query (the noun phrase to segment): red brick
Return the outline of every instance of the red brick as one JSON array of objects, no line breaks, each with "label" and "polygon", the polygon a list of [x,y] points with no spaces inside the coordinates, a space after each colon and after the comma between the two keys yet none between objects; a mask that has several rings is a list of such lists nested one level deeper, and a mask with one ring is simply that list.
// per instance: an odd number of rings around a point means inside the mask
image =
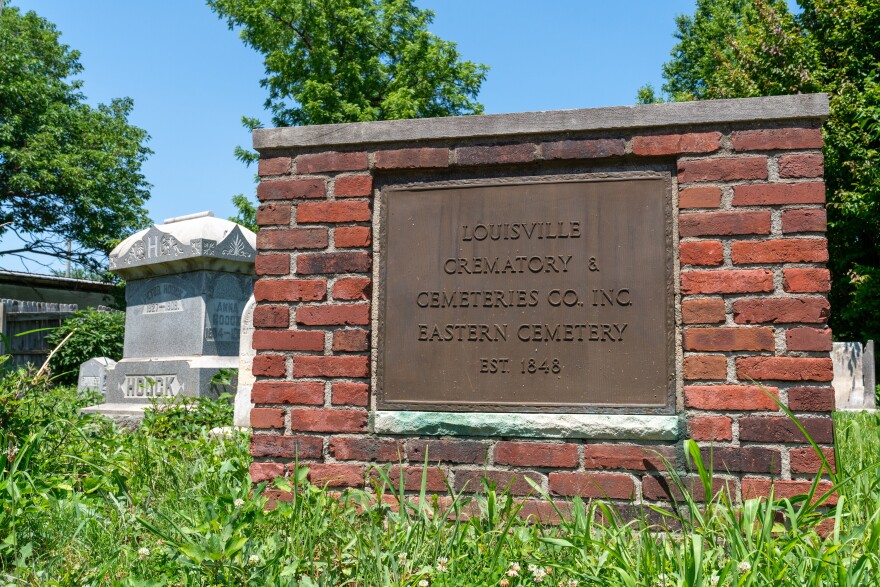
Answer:
[{"label": "red brick", "polygon": [[771,219],[769,211],[723,211],[719,212],[704,212],[683,214],[679,216],[679,233],[683,237],[753,234],[769,234]]},{"label": "red brick", "polygon": [[364,483],[365,470],[364,466],[355,464],[347,464],[331,463],[329,464],[319,463],[308,464],[309,471],[308,476],[309,481],[314,485],[321,487],[362,487]]},{"label": "red brick", "polygon": [[274,331],[256,330],[253,335],[253,350],[284,351],[323,351],[325,333],[321,331],[304,331],[300,330]]},{"label": "red brick", "polygon": [[288,228],[290,229],[262,230],[257,234],[257,249],[262,250],[309,249],[327,248],[328,242],[328,230],[324,228]]},{"label": "red brick", "polygon": [[426,168],[439,168],[448,167],[449,161],[449,154],[447,148],[409,148],[407,149],[387,150],[377,151],[375,157],[375,168],[380,169],[403,169]]},{"label": "red brick", "polygon": [[780,128],[778,129],[764,129],[744,131],[739,131],[732,133],[732,140],[733,148],[738,151],[765,150],[781,150],[812,149],[821,148],[823,144],[821,129],[799,128]]},{"label": "red brick", "polygon": [[683,209],[694,208],[716,208],[720,207],[721,199],[721,191],[719,187],[709,186],[698,186],[696,187],[691,187],[680,190],[679,195],[679,208]]},{"label": "red brick", "polygon": [[254,310],[253,319],[253,323],[256,328],[285,328],[289,327],[289,307],[277,305],[258,305]]},{"label": "red brick", "polygon": [[409,439],[407,443],[407,456],[410,461],[425,462],[427,454],[428,462],[433,463],[444,462],[474,464],[480,465],[485,464],[488,450],[487,444],[478,441],[468,440],[449,440],[443,439],[429,440]]},{"label": "red brick", "polygon": [[291,218],[291,213],[292,207],[286,204],[272,203],[260,205],[256,213],[256,221],[259,226],[284,225],[289,225]]},{"label": "red brick", "polygon": [[684,378],[688,380],[722,380],[726,379],[727,373],[727,357],[718,355],[689,355],[684,358]]},{"label": "red brick", "polygon": [[303,179],[298,178],[269,181],[262,181],[257,188],[257,193],[258,199],[262,202],[273,200],[310,199],[323,198],[326,196],[326,187],[324,178],[309,178]]},{"label": "red brick", "polygon": [[686,271],[681,273],[682,294],[718,294],[764,292],[772,292],[774,288],[773,283],[773,275],[770,270],[727,270],[705,271]]},{"label": "red brick", "polygon": [[760,241],[736,241],[732,243],[731,253],[732,261],[737,264],[792,263],[823,262],[828,261],[827,241],[823,239],[810,239],[789,238]]},{"label": "red brick", "polygon": [[787,268],[783,270],[783,287],[786,292],[797,293],[818,293],[830,291],[830,273],[827,269],[815,268]]},{"label": "red brick", "polygon": [[369,404],[369,385],[365,383],[345,382],[338,382],[332,384],[331,390],[332,394],[332,405],[345,405],[365,407]]},{"label": "red brick", "polygon": [[682,264],[687,265],[720,265],[723,261],[723,248],[720,241],[697,241],[693,242],[684,242],[680,244],[680,259]]},{"label": "red brick", "polygon": [[361,352],[369,350],[369,334],[367,330],[353,329],[348,329],[344,330],[338,330],[333,333],[333,350],[339,352]]},{"label": "red brick", "polygon": [[[391,487],[385,490],[395,491],[399,490],[401,479],[401,472],[403,476],[404,491],[419,491],[424,476],[427,491],[432,492],[440,492],[445,494],[447,491],[447,475],[440,467],[406,466],[395,465],[387,469],[388,476],[391,483]],[[370,475],[375,479],[379,478],[378,473],[374,471]]]},{"label": "red brick", "polygon": [[287,254],[261,254],[256,256],[255,263],[255,271],[257,275],[285,275],[290,273],[290,256]]},{"label": "red brick", "polygon": [[322,253],[300,254],[296,260],[297,273],[304,274],[326,274],[335,273],[368,272],[371,267],[371,259],[369,253],[363,252],[337,252],[335,253]]},{"label": "red brick", "polygon": [[[811,474],[817,474],[824,466],[820,457],[812,447],[807,448],[794,448],[790,450],[790,468],[792,473]],[[830,467],[832,472],[836,472],[835,458],[834,449],[828,448],[821,449],[827,463]],[[823,469],[823,473],[827,473],[828,469]]]},{"label": "red brick", "polygon": [[544,476],[534,472],[519,472],[476,470],[457,470],[455,476],[455,491],[480,492],[484,487],[483,482],[484,478],[496,484],[497,491],[502,492],[509,487],[511,495],[528,495],[537,493],[525,479],[525,477],[532,479],[539,487],[543,484]]},{"label": "red brick", "polygon": [[740,185],[734,187],[733,206],[755,206],[801,204],[823,204],[825,200],[825,184],[821,182],[803,182],[799,183],[779,183]]},{"label": "red brick", "polygon": [[499,441],[494,448],[494,457],[495,463],[500,465],[566,468],[575,468],[578,463],[578,453],[577,446],[573,444],[532,442],[521,442]]},{"label": "red brick", "polygon": [[688,423],[688,432],[691,439],[699,441],[728,441],[732,440],[732,423],[730,418],[725,416],[699,416],[689,418]]},{"label": "red brick", "polygon": [[[774,499],[792,498],[801,495],[807,495],[811,488],[811,481],[781,480],[774,480],[762,478],[743,478],[742,483],[742,496],[743,500],[753,499],[762,497],[769,498],[772,489]],[[829,481],[820,481],[814,496],[814,504],[824,494],[832,488],[833,484]],[[838,500],[837,494],[833,493],[821,504],[827,506],[835,506]]]},{"label": "red brick", "polygon": [[329,453],[337,460],[346,461],[350,460],[388,462],[397,462],[403,459],[404,450],[402,441],[371,437],[332,437],[329,443]]},{"label": "red brick", "polygon": [[564,520],[571,520],[572,503],[568,501],[548,501],[541,499],[525,499],[521,502],[521,507],[518,512],[518,517],[530,523],[535,523],[547,526],[552,525],[559,525]]},{"label": "red brick", "polygon": [[250,454],[254,457],[269,457],[289,459],[321,459],[323,451],[323,438],[312,436],[286,436],[251,434]]},{"label": "red brick", "polygon": [[314,356],[304,355],[294,357],[293,373],[294,377],[369,377],[369,357],[365,356]]},{"label": "red brick", "polygon": [[787,351],[831,351],[832,347],[832,334],[830,329],[820,329],[801,327],[803,328],[794,328],[786,331],[786,347]]},{"label": "red brick", "polygon": [[254,376],[273,377],[283,377],[286,372],[286,358],[282,355],[258,355],[253,358],[252,371]]},{"label": "red brick", "polygon": [[269,428],[284,428],[284,412],[282,409],[270,408],[255,408],[250,409],[250,422],[252,427],[256,429]]},{"label": "red brick", "polygon": [[258,280],[255,284],[255,299],[259,302],[274,302],[283,301],[287,302],[310,301],[323,301],[326,296],[326,281],[322,279],[313,280],[293,279],[285,279],[283,280]]},{"label": "red brick", "polygon": [[296,213],[297,223],[334,223],[349,222],[370,221],[372,217],[369,201],[361,200],[346,201],[307,202],[299,204]]},{"label": "red brick", "polygon": [[830,308],[827,299],[820,297],[808,297],[804,298],[748,298],[735,301],[733,306],[735,322],[744,324],[757,323],[825,323],[828,318]]},{"label": "red brick", "polygon": [[551,494],[566,496],[577,496],[589,498],[630,499],[635,495],[635,487],[633,479],[630,475],[619,473],[571,472],[552,472],[549,476],[549,485]]},{"label": "red brick", "polygon": [[788,406],[792,411],[819,412],[830,412],[834,410],[835,397],[833,388],[829,386],[820,387],[818,386],[806,386],[804,387],[796,387],[788,389]]},{"label": "red brick", "polygon": [[296,311],[296,323],[314,326],[333,325],[368,325],[370,321],[370,304],[333,304],[318,306],[300,306]]},{"label": "red brick", "polygon": [[308,408],[298,409],[290,409],[291,421],[291,429],[296,431],[338,433],[349,433],[366,432],[367,414],[365,410]]},{"label": "red brick", "polygon": [[249,467],[250,476],[253,483],[258,483],[266,481],[272,481],[277,477],[282,477],[284,474],[284,464],[280,463],[272,463],[252,462]]},{"label": "red brick", "polygon": [[711,386],[684,386],[685,407],[693,409],[720,411],[775,411],[779,409],[772,397],[778,397],[778,388],[770,387],[727,385],[715,385]]},{"label": "red brick", "polygon": [[643,446],[623,444],[586,444],[584,448],[584,467],[588,469],[619,469],[642,470],[667,470],[665,460],[675,465],[675,451],[673,447],[665,446]]},{"label": "red brick", "polygon": [[370,227],[358,227],[339,227],[334,230],[334,238],[335,246],[341,248],[364,247],[370,246],[372,230]]},{"label": "red brick", "polygon": [[337,280],[333,286],[332,294],[334,299],[339,300],[369,300],[371,295],[371,278],[342,278]]},{"label": "red brick", "polygon": [[[653,475],[647,475],[642,478],[642,495],[644,499],[656,501],[680,501],[684,499],[679,487],[673,482],[667,478]],[[701,480],[695,476],[684,476],[679,479],[688,493],[696,501],[706,501],[706,492]],[[712,494],[716,495],[724,490],[729,495],[733,495],[734,486],[732,482],[714,476],[712,486]]]},{"label": "red brick", "polygon": [[337,198],[352,197],[368,197],[372,195],[372,175],[355,175],[351,176],[338,177],[334,183],[334,193]]},{"label": "red brick", "polygon": [[824,158],[822,154],[792,154],[780,156],[778,160],[779,176],[782,178],[809,178],[822,177],[824,168]]},{"label": "red brick", "polygon": [[[711,462],[711,469],[718,473],[742,473],[779,474],[781,470],[781,456],[780,451],[761,447],[713,447],[701,447],[701,456],[703,462],[708,469]],[[693,463],[689,463],[691,470],[697,470]]]},{"label": "red brick", "polygon": [[253,384],[251,399],[255,404],[279,404],[302,405],[324,405],[324,382],[316,381],[278,382],[270,381],[258,381]]},{"label": "red brick", "polygon": [[340,171],[351,171],[366,170],[369,164],[366,152],[331,152],[302,155],[296,156],[296,172],[300,174]]},{"label": "red brick", "polygon": [[258,162],[258,175],[261,177],[271,175],[282,175],[290,173],[291,163],[291,157],[270,157],[268,158],[261,158]]},{"label": "red brick", "polygon": [[831,358],[771,357],[738,357],[736,361],[737,377],[741,380],[751,379],[756,380],[806,381],[831,381],[833,377]]},{"label": "red brick", "polygon": [[535,160],[535,145],[530,143],[519,144],[460,147],[455,150],[457,165],[480,165],[526,163]]},{"label": "red brick", "polygon": [[680,183],[716,181],[751,180],[765,179],[768,177],[767,158],[762,156],[753,157],[725,158],[713,158],[694,160],[678,160],[678,178]]},{"label": "red brick", "polygon": [[782,214],[782,223],[783,233],[810,232],[826,232],[827,226],[827,215],[825,209],[821,208],[810,208],[806,209],[796,209],[784,210]]},{"label": "red brick", "polygon": [[594,139],[590,140],[567,140],[541,143],[543,159],[588,159],[621,156],[625,155],[625,141],[621,139]]},{"label": "red brick", "polygon": [[[740,428],[740,440],[750,442],[773,443],[806,443],[806,438],[794,422],[787,417],[773,417],[751,416],[741,418],[739,422]],[[800,417],[797,419],[816,443],[833,443],[833,425],[831,417],[826,417]]]},{"label": "red brick", "polygon": [[661,135],[635,136],[632,140],[632,146],[633,154],[641,156],[657,156],[684,153],[709,153],[720,149],[721,132],[705,132],[701,133],[667,134]]},{"label": "red brick", "polygon": [[775,349],[774,331],[770,328],[718,327],[720,328],[687,328],[684,333],[684,349],[692,351],[759,351],[766,350],[771,351]]},{"label": "red brick", "polygon": [[687,299],[682,301],[682,317],[684,324],[702,324],[721,323],[725,321],[725,305],[723,299],[713,298],[705,299]]}]

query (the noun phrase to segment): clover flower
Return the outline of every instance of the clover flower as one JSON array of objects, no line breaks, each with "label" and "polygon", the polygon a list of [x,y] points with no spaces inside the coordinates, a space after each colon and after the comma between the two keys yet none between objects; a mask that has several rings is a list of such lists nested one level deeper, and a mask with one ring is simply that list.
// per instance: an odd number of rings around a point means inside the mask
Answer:
[{"label": "clover flower", "polygon": [[749,573],[752,567],[751,564],[747,561],[743,561],[738,564],[737,568],[740,573],[743,574]]},{"label": "clover flower", "polygon": [[240,498],[236,498],[233,503],[233,505],[237,508],[239,508],[243,506],[245,502],[244,501],[244,500]]},{"label": "clover flower", "polygon": [[442,573],[448,571],[448,558],[444,557],[438,557],[436,567],[437,571]]},{"label": "clover flower", "polygon": [[506,573],[508,577],[518,577],[521,567],[518,562],[511,562]]},{"label": "clover flower", "polygon": [[259,563],[260,562],[260,558],[259,556],[254,554],[249,556],[248,561],[247,561],[249,565],[255,565]]},{"label": "clover flower", "polygon": [[504,578],[503,578],[498,582],[499,587],[507,587],[510,585],[510,581],[508,579]]},{"label": "clover flower", "polygon": [[142,547],[138,549],[138,556],[140,560],[144,560],[148,558],[150,555],[150,551],[147,547]]},{"label": "clover flower", "polygon": [[423,579],[418,582],[418,587],[427,587],[430,585],[429,584],[428,580],[424,579]]}]

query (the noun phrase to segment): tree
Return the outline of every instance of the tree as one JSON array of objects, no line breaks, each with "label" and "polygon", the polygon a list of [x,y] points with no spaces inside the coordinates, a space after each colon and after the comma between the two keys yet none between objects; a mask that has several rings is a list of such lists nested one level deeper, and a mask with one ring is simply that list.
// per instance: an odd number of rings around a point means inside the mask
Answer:
[{"label": "tree", "polygon": [[150,194],[140,166],[151,152],[145,145],[149,138],[146,132],[127,122],[134,103],[127,97],[94,108],[86,104],[81,81],[74,78],[83,71],[78,52],[59,42],[60,34],[54,25],[31,11],[23,15],[17,8],[7,6],[0,14],[0,237],[15,235],[17,241],[0,250],[0,257],[33,255],[67,260],[92,270],[101,271],[107,253],[121,239],[150,222],[143,206]]},{"label": "tree", "polygon": [[[695,16],[680,16],[677,20],[679,42],[672,50],[672,60],[663,66],[664,92],[670,100],[733,98],[823,91],[830,94],[830,115],[824,126],[829,248],[832,279],[830,324],[838,340],[880,339],[880,2],[876,0],[799,0],[800,14],[792,14],[783,0],[698,0]],[[649,87],[641,88],[638,100],[646,102],[658,99]]]}]

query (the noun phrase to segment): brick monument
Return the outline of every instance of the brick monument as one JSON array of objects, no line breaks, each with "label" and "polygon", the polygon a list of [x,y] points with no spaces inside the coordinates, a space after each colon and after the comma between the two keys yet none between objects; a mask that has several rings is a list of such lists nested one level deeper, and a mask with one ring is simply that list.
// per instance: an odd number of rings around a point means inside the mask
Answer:
[{"label": "brick monument", "polygon": [[[790,408],[816,441],[832,456],[831,332],[825,327],[829,312],[821,125],[828,111],[827,95],[815,95],[257,130],[253,142],[261,155],[254,321],[252,473],[255,482],[288,474],[295,459],[308,464],[312,483],[334,487],[364,486],[369,463],[389,463],[410,490],[418,490],[426,453],[431,464],[427,489],[443,493],[446,479],[458,490],[477,490],[484,476],[522,496],[533,494],[527,476],[554,496],[667,501],[670,497],[659,453],[686,471],[681,442],[688,437],[713,450],[717,481],[741,497],[805,492],[820,463],[804,437],[773,401],[774,396]],[[525,511],[547,513],[536,500]]]}]

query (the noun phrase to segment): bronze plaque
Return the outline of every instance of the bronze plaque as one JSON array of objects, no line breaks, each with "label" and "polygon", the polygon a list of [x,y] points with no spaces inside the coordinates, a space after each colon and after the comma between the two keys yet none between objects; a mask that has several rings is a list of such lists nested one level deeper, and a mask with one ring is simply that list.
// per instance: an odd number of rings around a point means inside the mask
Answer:
[{"label": "bronze plaque", "polygon": [[665,180],[651,179],[563,182],[385,191],[383,205],[384,296],[381,301],[378,397],[379,409],[460,411],[665,412],[673,410],[673,366],[672,274]]}]

